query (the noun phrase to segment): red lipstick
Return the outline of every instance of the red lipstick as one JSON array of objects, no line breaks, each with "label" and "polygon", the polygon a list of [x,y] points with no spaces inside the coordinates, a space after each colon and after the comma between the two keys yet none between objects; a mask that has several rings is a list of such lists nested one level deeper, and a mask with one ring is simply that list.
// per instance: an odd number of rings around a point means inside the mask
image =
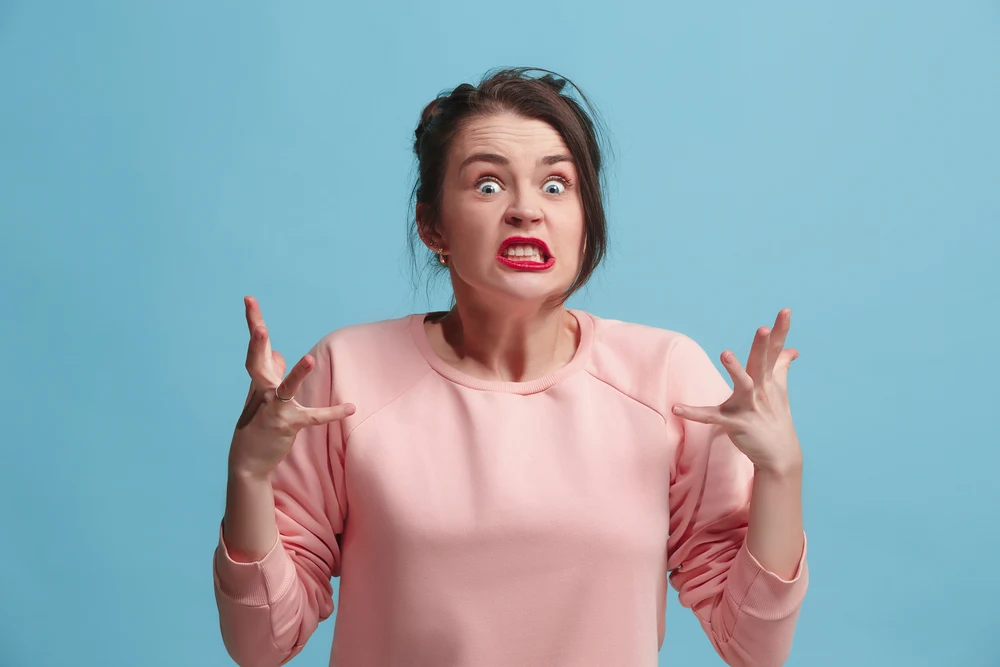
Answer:
[{"label": "red lipstick", "polygon": [[[555,263],[555,259],[551,254],[547,245],[541,239],[521,236],[516,236],[505,239],[500,246],[497,253],[497,258],[499,262],[511,268],[521,270],[532,270],[536,271],[550,269]],[[531,245],[539,248],[543,261],[541,262],[516,258],[508,258],[503,254],[511,245]]]}]

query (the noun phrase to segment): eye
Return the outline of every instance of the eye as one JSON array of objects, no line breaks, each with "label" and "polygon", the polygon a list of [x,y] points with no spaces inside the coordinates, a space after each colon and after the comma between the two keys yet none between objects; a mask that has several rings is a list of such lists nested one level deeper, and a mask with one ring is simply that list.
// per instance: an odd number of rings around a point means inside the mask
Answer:
[{"label": "eye", "polygon": [[500,193],[500,184],[491,178],[486,179],[481,179],[477,184],[477,188],[481,194],[488,195],[494,195]]},{"label": "eye", "polygon": [[560,178],[554,178],[545,182],[542,190],[548,194],[556,195],[561,194],[566,190],[566,182]]}]

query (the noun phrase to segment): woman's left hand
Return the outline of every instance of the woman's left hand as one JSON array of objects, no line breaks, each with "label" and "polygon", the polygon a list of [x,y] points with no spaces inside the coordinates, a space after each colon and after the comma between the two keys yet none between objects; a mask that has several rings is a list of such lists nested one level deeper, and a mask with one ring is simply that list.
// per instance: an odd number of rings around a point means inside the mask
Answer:
[{"label": "woman's left hand", "polygon": [[773,330],[765,326],[757,329],[745,370],[730,349],[722,353],[721,360],[734,382],[734,393],[719,406],[703,407],[676,404],[673,413],[684,419],[706,424],[718,425],[724,429],[734,444],[753,462],[755,469],[783,474],[800,470],[802,462],[802,452],[792,420],[788,396],[787,377],[790,364],[800,355],[794,348],[783,349],[790,326],[791,310],[786,308],[779,312]]}]

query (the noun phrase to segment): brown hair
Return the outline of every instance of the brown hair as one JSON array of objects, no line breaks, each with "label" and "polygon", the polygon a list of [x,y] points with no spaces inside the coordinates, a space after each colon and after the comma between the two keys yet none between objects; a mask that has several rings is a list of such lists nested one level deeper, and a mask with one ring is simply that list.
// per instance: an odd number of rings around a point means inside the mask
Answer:
[{"label": "brown hair", "polygon": [[[478,85],[463,83],[449,92],[441,93],[425,107],[415,132],[413,148],[418,162],[418,175],[412,194],[413,204],[426,204],[432,225],[437,222],[449,149],[456,134],[474,118],[501,113],[509,113],[546,122],[559,132],[570,151],[576,166],[584,215],[584,251],[578,275],[563,297],[563,301],[585,284],[603,259],[607,248],[607,227],[603,196],[602,141],[601,125],[593,105],[577,86],[564,77],[540,68],[505,68],[488,72]],[[411,234],[411,251],[419,241],[419,223],[414,219]],[[563,92],[568,83],[577,92],[584,105]],[[541,76],[531,76],[532,72],[545,73]]]}]

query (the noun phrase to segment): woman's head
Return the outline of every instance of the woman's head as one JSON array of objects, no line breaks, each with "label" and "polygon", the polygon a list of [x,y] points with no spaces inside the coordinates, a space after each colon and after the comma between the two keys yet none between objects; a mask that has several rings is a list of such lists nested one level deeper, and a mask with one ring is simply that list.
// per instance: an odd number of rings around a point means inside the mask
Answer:
[{"label": "woman's head", "polygon": [[601,261],[606,247],[606,223],[601,186],[602,155],[595,122],[577,101],[563,93],[567,81],[549,73],[535,78],[529,69],[507,69],[488,75],[477,86],[462,84],[449,93],[438,96],[424,110],[415,134],[414,150],[419,162],[419,175],[414,191],[416,207],[416,233],[425,245],[446,258],[457,297],[474,292],[478,298],[536,302],[564,300],[587,281]]}]

